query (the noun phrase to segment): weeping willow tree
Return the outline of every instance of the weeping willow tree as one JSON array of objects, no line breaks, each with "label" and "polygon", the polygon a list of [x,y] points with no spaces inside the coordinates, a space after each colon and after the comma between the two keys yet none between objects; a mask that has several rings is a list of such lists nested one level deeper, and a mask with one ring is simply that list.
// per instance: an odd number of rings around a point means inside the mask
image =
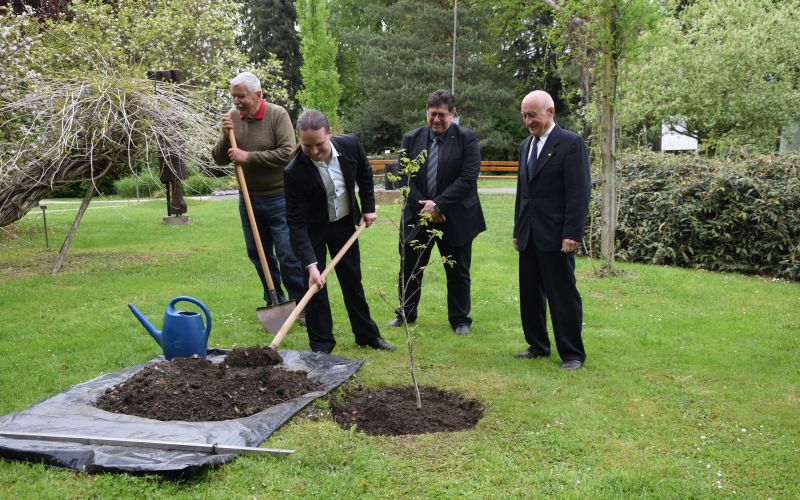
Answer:
[{"label": "weeping willow tree", "polygon": [[193,98],[190,91],[167,85],[156,85],[150,80],[126,78],[108,72],[84,77],[42,78],[25,83],[25,90],[17,100],[0,105],[0,128],[7,132],[0,136],[0,228],[19,219],[55,190],[65,185],[87,181],[89,186],[75,220],[62,247],[54,272],[59,270],[81,218],[95,192],[98,181],[108,175],[120,176],[128,171],[136,173],[137,167],[154,156],[178,158],[202,171],[213,164],[208,157],[218,129],[216,116],[203,106],[204,100]]}]

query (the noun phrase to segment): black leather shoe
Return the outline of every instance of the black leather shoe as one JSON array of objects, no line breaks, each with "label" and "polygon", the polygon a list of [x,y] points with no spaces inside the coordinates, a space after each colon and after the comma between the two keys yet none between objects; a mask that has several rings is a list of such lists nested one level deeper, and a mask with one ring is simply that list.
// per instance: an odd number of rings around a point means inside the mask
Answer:
[{"label": "black leather shoe", "polygon": [[369,344],[359,344],[360,346],[365,347],[369,347],[373,349],[380,350],[394,351],[396,348],[381,337],[378,337],[376,340]]},{"label": "black leather shoe", "polygon": [[[398,316],[393,319],[387,323],[387,326],[394,327],[401,327],[403,326],[403,322],[402,318]],[[414,320],[408,320],[408,324],[412,324],[416,321]]]},{"label": "black leather shoe", "polygon": [[326,354],[330,354],[332,350],[333,349],[314,349],[313,352],[318,353]]},{"label": "black leather shoe", "polygon": [[471,328],[469,324],[463,323],[462,324],[456,325],[453,329],[456,335],[469,335],[471,331]]},{"label": "black leather shoe", "polygon": [[515,359],[516,358],[527,359],[532,359],[543,358],[548,357],[548,355],[539,353],[535,353],[528,350],[522,352],[514,354]]},{"label": "black leather shoe", "polygon": [[570,361],[566,361],[561,364],[561,368],[567,370],[576,370],[582,368],[583,364],[581,361],[577,360],[568,360]]}]

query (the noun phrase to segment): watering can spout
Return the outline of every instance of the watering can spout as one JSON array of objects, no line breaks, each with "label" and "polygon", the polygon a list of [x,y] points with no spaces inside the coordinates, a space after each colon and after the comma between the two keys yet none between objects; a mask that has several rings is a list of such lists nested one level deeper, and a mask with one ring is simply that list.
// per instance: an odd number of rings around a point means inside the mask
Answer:
[{"label": "watering can spout", "polygon": [[129,303],[128,306],[132,312],[142,325],[147,331],[156,341],[161,347],[162,344],[162,332],[156,329],[138,309],[134,305]]}]

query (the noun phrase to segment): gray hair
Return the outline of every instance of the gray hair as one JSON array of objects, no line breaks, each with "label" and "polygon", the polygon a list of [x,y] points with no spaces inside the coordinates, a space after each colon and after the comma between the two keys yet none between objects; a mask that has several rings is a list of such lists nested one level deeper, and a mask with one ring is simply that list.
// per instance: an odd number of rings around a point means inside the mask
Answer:
[{"label": "gray hair", "polygon": [[230,80],[231,87],[239,85],[244,84],[250,92],[259,92],[262,90],[261,87],[260,80],[253,74],[249,72],[241,72],[237,76]]},{"label": "gray hair", "polygon": [[315,109],[307,109],[298,118],[296,127],[298,132],[306,130],[316,130],[323,129],[327,132],[330,132],[331,128],[329,121],[323,113]]}]

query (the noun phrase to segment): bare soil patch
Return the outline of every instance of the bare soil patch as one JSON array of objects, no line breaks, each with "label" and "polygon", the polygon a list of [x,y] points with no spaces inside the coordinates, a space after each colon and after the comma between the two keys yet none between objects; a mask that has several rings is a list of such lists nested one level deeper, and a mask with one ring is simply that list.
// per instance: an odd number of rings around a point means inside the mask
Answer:
[{"label": "bare soil patch", "polygon": [[[266,346],[255,346],[231,350],[219,364],[200,358],[180,358],[148,365],[125,381],[109,389],[95,402],[95,406],[106,411],[165,421],[174,420],[198,422],[228,420],[252,415],[270,407],[322,388],[318,382],[308,378],[306,372],[285,370],[279,353]],[[360,385],[351,385],[340,396],[331,398],[331,418],[346,430],[355,425],[358,430],[370,435],[403,435],[464,430],[474,427],[483,415],[483,407],[479,402],[465,398],[460,393],[421,386],[422,409],[417,409],[413,388],[409,386],[368,389]]]},{"label": "bare soil patch", "polygon": [[95,406],[106,411],[165,421],[176,420],[197,422],[206,421],[217,421],[245,417],[312,391],[320,390],[322,386],[302,371],[288,371],[280,367],[281,359],[277,352],[267,346],[233,349],[219,365],[200,358],[179,358],[149,365],[118,385],[109,389],[96,401]]},{"label": "bare soil patch", "polygon": [[357,430],[370,435],[403,435],[464,430],[474,427],[483,415],[483,407],[478,401],[466,399],[457,392],[445,391],[431,387],[420,386],[422,409],[417,409],[415,393],[412,386],[402,386],[367,390],[360,394],[332,404],[332,414],[334,419],[341,427],[348,429],[355,425]]}]

